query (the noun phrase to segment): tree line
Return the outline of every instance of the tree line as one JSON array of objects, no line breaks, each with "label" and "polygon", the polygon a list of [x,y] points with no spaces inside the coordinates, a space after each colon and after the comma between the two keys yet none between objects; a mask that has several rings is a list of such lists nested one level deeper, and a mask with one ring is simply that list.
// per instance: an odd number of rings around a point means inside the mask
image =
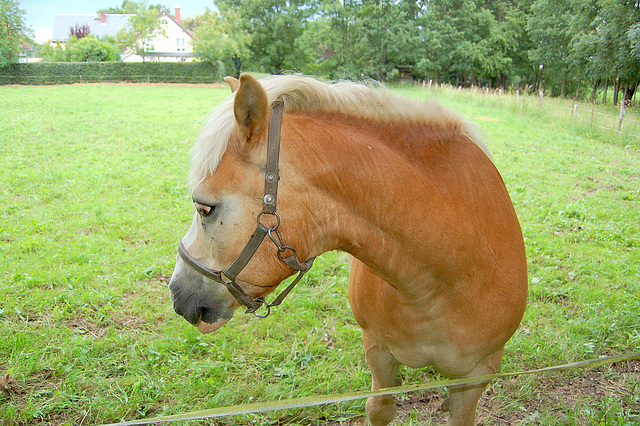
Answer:
[{"label": "tree line", "polygon": [[580,93],[594,101],[597,94],[613,89],[615,99],[620,94],[627,100],[632,99],[640,80],[640,1],[636,0],[216,0],[217,13],[209,12],[186,22],[197,36],[193,46],[203,58],[236,67],[272,73],[292,71],[338,78],[369,77],[386,81],[407,77],[465,86],[514,87],[542,90],[556,96],[576,96]]},{"label": "tree line", "polygon": [[[463,86],[517,88],[559,96],[583,97],[593,101],[602,94],[603,103],[613,91],[614,104],[621,98],[632,100],[640,81],[640,0],[214,0],[216,10],[183,20],[183,25],[195,34],[193,48],[202,60],[211,62],[228,74],[237,74],[243,69],[271,73],[294,72],[338,78],[372,78],[389,82],[405,79],[417,79]],[[149,5],[147,1],[123,0],[122,6],[104,9],[108,13],[128,13],[133,15],[128,29],[114,39],[94,40],[79,28],[71,36],[65,51],[43,47],[44,56],[52,60],[116,60],[121,47],[127,46],[144,54],[145,41],[162,31],[156,20],[162,4]],[[0,0],[5,3],[17,6],[16,0]]]}]

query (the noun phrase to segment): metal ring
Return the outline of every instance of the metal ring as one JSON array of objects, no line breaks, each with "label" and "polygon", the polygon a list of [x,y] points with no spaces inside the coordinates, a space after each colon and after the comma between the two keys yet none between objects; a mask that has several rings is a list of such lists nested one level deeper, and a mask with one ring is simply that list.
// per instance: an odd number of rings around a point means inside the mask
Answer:
[{"label": "metal ring", "polygon": [[[268,304],[262,297],[254,299],[254,302],[256,302],[259,304],[255,308],[249,309],[245,313],[250,313],[254,315],[255,317],[263,319],[268,317],[270,315],[270,311],[271,305]],[[261,306],[265,306],[267,310],[266,314],[262,315],[258,314],[257,311]]]},{"label": "metal ring", "polygon": [[[267,212],[263,210],[259,213],[257,217],[257,221],[258,225],[259,225],[266,229],[273,230],[277,230],[280,225],[280,218],[277,212],[270,213],[272,212]],[[275,216],[276,220],[276,225],[269,227],[268,226],[261,223],[260,219],[263,214],[267,214],[270,215]]]},{"label": "metal ring", "polygon": [[278,252],[277,254],[280,259],[280,260],[284,261],[284,258],[282,254],[289,249],[292,253],[291,257],[292,256],[297,258],[297,251],[293,247],[286,245],[282,245],[284,246],[278,247]]}]

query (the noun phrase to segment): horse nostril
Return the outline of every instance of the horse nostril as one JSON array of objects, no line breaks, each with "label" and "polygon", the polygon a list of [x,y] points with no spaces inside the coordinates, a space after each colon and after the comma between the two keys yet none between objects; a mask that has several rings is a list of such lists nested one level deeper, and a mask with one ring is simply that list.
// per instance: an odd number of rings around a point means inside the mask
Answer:
[{"label": "horse nostril", "polygon": [[199,321],[209,322],[208,320],[212,315],[212,310],[206,307],[200,307],[199,310],[200,314],[198,323]]},{"label": "horse nostril", "polygon": [[199,322],[202,315],[203,307],[199,306],[196,300],[196,295],[187,293],[179,289],[172,289],[171,293],[172,297],[174,311],[179,315],[185,318],[190,323],[195,325]]},{"label": "horse nostril", "polygon": [[200,321],[202,314],[203,308],[197,306],[191,309],[187,308],[182,308],[184,307],[174,304],[174,308],[177,313],[185,318],[190,324],[197,325]]}]

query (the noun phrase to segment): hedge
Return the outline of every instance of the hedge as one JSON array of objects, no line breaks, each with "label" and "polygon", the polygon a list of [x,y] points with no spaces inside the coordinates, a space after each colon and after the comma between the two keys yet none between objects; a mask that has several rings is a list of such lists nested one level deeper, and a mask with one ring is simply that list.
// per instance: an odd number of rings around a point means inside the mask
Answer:
[{"label": "hedge", "polygon": [[222,80],[217,67],[207,62],[149,62],[135,63],[113,62],[81,62],[77,63],[57,62],[40,62],[38,63],[29,63],[11,64],[0,68],[0,85],[15,84],[36,85],[118,82],[149,83],[212,83]]}]

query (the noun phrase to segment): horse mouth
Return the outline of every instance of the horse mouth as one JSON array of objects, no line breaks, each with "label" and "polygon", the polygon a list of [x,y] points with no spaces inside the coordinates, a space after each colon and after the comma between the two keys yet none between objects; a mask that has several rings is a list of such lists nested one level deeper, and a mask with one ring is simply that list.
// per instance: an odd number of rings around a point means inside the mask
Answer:
[{"label": "horse mouth", "polygon": [[208,334],[213,332],[217,330],[227,323],[230,319],[223,319],[221,318],[212,323],[208,323],[201,320],[195,325],[202,334]]}]

